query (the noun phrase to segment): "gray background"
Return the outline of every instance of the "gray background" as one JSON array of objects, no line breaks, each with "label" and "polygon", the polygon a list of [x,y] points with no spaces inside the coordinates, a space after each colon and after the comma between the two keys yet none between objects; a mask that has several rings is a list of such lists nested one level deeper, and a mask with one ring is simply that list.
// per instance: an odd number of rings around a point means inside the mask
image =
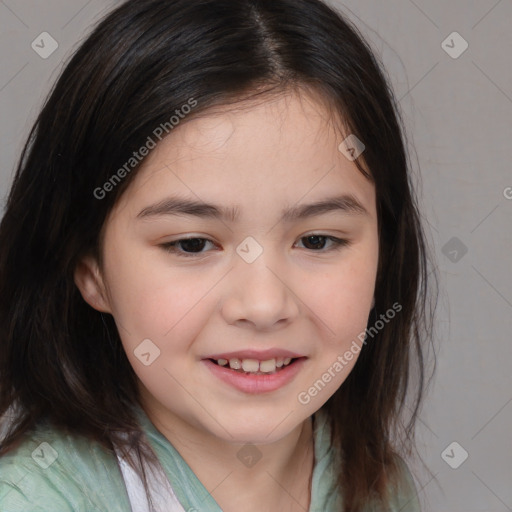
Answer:
[{"label": "gray background", "polygon": [[[437,324],[438,369],[421,416],[419,424],[419,450],[431,474],[417,462],[411,462],[424,511],[442,512],[512,512],[512,378],[510,373],[512,317],[511,227],[512,211],[512,1],[506,0],[457,1],[395,0],[384,2],[372,0],[330,1],[358,25],[384,62],[401,105],[405,121],[414,144],[413,161],[421,204],[441,280],[441,294]],[[1,72],[0,81],[1,137],[0,193],[4,202],[21,146],[47,92],[60,71],[64,61],[96,21],[116,3],[93,0],[0,0],[0,38]],[[30,45],[45,30],[59,43],[55,52],[43,60]],[[456,30],[470,46],[459,56],[462,41],[451,35]],[[456,470],[449,466],[460,462],[463,448],[470,455]]]}]

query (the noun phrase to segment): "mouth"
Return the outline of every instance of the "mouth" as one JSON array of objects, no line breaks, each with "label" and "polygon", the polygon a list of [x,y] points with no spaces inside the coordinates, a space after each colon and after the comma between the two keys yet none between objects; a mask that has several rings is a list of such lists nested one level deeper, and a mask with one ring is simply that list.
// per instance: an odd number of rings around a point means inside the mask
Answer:
[{"label": "mouth", "polygon": [[233,356],[229,359],[217,357],[202,359],[203,364],[214,376],[229,386],[247,394],[253,395],[272,392],[276,391],[290,384],[301,371],[308,357],[292,357],[286,356],[267,359],[267,355],[263,360],[248,358],[240,359]]},{"label": "mouth", "polygon": [[293,365],[298,361],[307,358],[303,357],[278,357],[262,361],[257,359],[247,358],[242,359],[238,358],[232,358],[228,359],[220,358],[219,359],[211,358],[206,359],[217,365],[224,368],[224,369],[243,374],[256,375],[273,375],[282,371],[286,368]]}]

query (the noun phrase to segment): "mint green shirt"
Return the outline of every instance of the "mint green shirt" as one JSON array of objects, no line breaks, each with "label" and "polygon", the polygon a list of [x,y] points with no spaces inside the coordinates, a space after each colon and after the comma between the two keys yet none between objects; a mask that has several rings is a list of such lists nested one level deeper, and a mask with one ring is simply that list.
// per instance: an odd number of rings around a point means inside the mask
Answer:
[{"label": "mint green shirt", "polygon": [[[131,505],[117,458],[98,444],[81,437],[56,430],[46,423],[41,423],[18,447],[0,458],[0,512],[131,512]],[[154,426],[142,409],[137,409],[138,417],[152,448],[155,452],[183,508],[205,512],[223,512],[220,507],[172,445]],[[342,508],[342,497],[335,486],[328,426],[325,413],[319,411],[315,414],[314,433],[315,461],[311,485],[311,500],[309,512],[340,512]],[[393,501],[385,512],[419,512],[420,508],[414,482],[405,464],[400,461],[403,471],[403,479],[399,493],[394,494]],[[381,512],[376,508],[368,508],[367,512]]]}]

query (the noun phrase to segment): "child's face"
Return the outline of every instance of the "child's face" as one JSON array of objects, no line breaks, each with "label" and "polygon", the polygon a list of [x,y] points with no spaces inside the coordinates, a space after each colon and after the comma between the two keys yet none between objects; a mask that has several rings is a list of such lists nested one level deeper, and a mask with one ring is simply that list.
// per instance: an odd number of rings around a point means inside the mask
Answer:
[{"label": "child's face", "polygon": [[[357,359],[357,352],[350,361],[344,354],[355,344],[361,346],[359,335],[364,332],[372,302],[378,259],[378,242],[375,192],[372,183],[337,149],[343,138],[328,124],[326,111],[305,97],[283,96],[250,109],[222,113],[181,124],[155,148],[107,220],[103,246],[104,264],[97,288],[91,271],[78,270],[77,283],[91,305],[113,314],[127,355],[139,379],[146,410],[162,423],[186,425],[229,442],[269,443],[283,437],[322,406],[348,376]],[[207,362],[210,356],[248,350],[287,350],[304,357],[294,371],[284,370],[292,376],[280,383],[268,376],[269,388],[257,388],[263,377],[252,377],[251,388],[225,381],[218,375],[229,372]],[[237,221],[210,215],[164,214],[138,215],[144,210],[173,196],[239,210]],[[338,209],[300,218],[280,219],[283,209],[294,208],[348,194],[357,200],[366,212]],[[176,253],[167,252],[163,245],[187,237],[209,239],[176,246]],[[306,238],[315,235],[349,240],[349,245],[336,247],[329,238]],[[273,359],[267,353],[261,359]]]}]

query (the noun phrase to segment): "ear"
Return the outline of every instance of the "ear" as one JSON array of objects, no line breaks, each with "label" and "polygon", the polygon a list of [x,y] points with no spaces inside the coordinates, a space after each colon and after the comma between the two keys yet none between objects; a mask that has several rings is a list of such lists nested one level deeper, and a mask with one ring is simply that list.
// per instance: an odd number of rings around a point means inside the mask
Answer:
[{"label": "ear", "polygon": [[90,306],[99,311],[103,312],[112,313],[106,291],[105,284],[96,259],[92,256],[85,256],[77,263],[74,273],[74,281],[80,292],[83,298]]}]

